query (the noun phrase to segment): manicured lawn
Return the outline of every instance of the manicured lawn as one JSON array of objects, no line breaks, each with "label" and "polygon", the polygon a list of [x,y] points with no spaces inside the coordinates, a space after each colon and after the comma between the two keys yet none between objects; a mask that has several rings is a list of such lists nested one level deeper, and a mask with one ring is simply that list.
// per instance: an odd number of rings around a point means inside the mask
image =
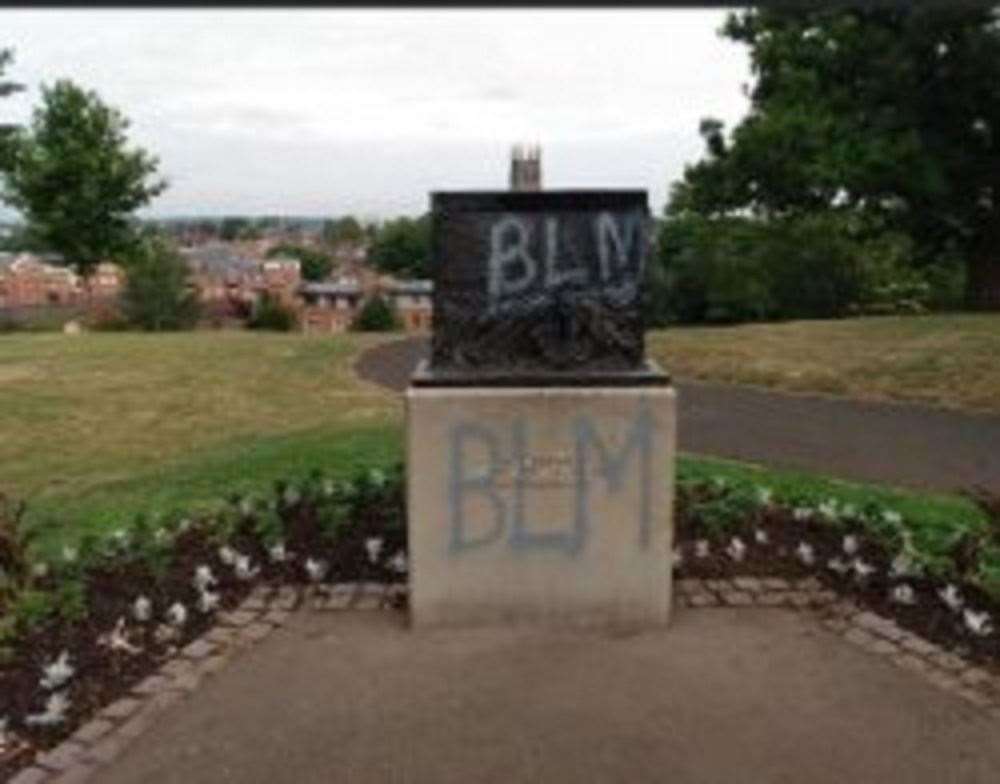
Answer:
[{"label": "manicured lawn", "polygon": [[402,408],[392,394],[353,378],[348,367],[359,349],[380,339],[371,336],[321,337],[237,332],[181,334],[7,335],[0,340],[0,492],[29,501],[32,518],[55,516],[89,524],[110,524],[130,518],[135,511],[207,500],[229,491],[265,484],[299,466],[334,468],[386,456],[375,434],[399,431]]},{"label": "manicured lawn", "polygon": [[[313,467],[341,477],[362,466],[390,463],[402,456],[403,424],[401,400],[394,394],[356,379],[349,370],[358,352],[384,338],[373,336],[314,337],[236,332],[174,334],[170,335],[115,334],[59,335],[13,335],[0,337],[0,492],[29,501],[29,521],[45,531],[43,541],[51,545],[91,531],[128,524],[138,512],[166,514],[210,506],[229,494],[265,490],[277,479],[305,476]],[[980,517],[965,499],[897,491],[686,455],[680,465],[681,477],[716,476],[751,479],[784,495],[835,496],[856,504],[872,498],[934,528],[940,521],[973,521]],[[694,331],[678,331],[677,339],[688,340]]]},{"label": "manicured lawn", "polygon": [[763,385],[785,390],[813,392],[868,399],[917,401],[946,407],[1000,411],[1000,315],[959,314],[910,317],[878,317],[829,321],[810,321],[728,327],[673,328],[649,334],[649,352],[677,377]]}]

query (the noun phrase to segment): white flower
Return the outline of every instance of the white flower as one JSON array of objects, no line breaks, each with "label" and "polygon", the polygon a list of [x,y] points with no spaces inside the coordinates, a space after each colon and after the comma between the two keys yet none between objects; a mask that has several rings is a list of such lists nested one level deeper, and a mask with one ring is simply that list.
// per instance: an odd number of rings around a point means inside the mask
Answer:
[{"label": "white flower", "polygon": [[169,534],[167,530],[162,527],[157,527],[154,532],[154,541],[158,544],[162,544],[166,543],[169,539]]},{"label": "white flower", "polygon": [[841,516],[847,518],[857,518],[857,508],[852,504],[848,503],[841,507],[840,512]]},{"label": "white flower", "polygon": [[183,604],[179,602],[175,602],[167,611],[167,618],[169,623],[176,627],[181,627],[186,623],[188,616],[187,610]]},{"label": "white flower", "polygon": [[397,573],[402,574],[408,572],[408,565],[406,555],[401,549],[388,561],[388,565],[391,570]]},{"label": "white flower", "polygon": [[34,726],[50,726],[62,723],[65,719],[65,714],[68,709],[70,704],[69,700],[64,693],[58,692],[51,694],[47,700],[44,712],[28,715],[25,719],[26,724]]},{"label": "white flower", "polygon": [[50,691],[58,688],[67,682],[73,675],[75,670],[69,663],[69,654],[67,650],[63,650],[59,657],[53,662],[43,668],[44,676],[39,682],[40,686],[45,689]]},{"label": "white flower", "polygon": [[900,553],[893,559],[890,569],[890,575],[894,577],[901,577],[914,576],[918,574],[919,570],[913,562],[909,555],[905,553]]},{"label": "white flower", "polygon": [[197,607],[200,612],[207,614],[216,610],[220,603],[220,594],[216,592],[206,591],[200,593]]},{"label": "white flower", "polygon": [[191,529],[193,524],[190,518],[184,517],[178,524],[178,531],[181,533],[185,533]]},{"label": "white flower", "polygon": [[843,537],[842,548],[844,553],[849,556],[855,555],[858,551],[860,546],[857,536],[853,535],[847,535]]},{"label": "white flower", "polygon": [[852,567],[858,580],[865,580],[876,571],[876,566],[869,564],[860,558],[855,558],[852,563]]},{"label": "white flower", "polygon": [[378,537],[372,537],[365,540],[365,547],[368,557],[370,563],[375,564],[377,561],[383,545],[383,539]]},{"label": "white flower", "polygon": [[381,487],[385,485],[387,481],[387,477],[384,471],[378,468],[372,468],[369,472],[369,481],[376,487]]},{"label": "white flower", "polygon": [[800,561],[807,566],[812,566],[815,561],[815,556],[813,547],[804,541],[801,541],[796,550],[796,553]]},{"label": "white flower", "polygon": [[165,624],[159,624],[155,630],[154,634],[154,638],[158,643],[163,643],[171,641],[177,638],[179,634],[179,631],[176,627]]},{"label": "white flower", "polygon": [[916,597],[913,589],[909,584],[903,583],[894,587],[891,593],[891,598],[893,602],[904,605],[914,605],[916,602]]},{"label": "white flower", "polygon": [[829,500],[822,502],[817,509],[820,515],[830,521],[836,521],[838,518],[838,511],[836,499],[829,499]]},{"label": "white flower", "polygon": [[124,631],[125,619],[122,615],[118,620],[113,630],[110,632],[101,636],[98,640],[99,645],[107,647],[111,650],[121,650],[127,653],[132,654],[140,653],[142,649],[130,643]]},{"label": "white flower", "polygon": [[328,570],[328,564],[323,560],[315,560],[311,557],[306,560],[305,566],[309,579],[314,582],[319,582],[323,580]]},{"label": "white flower", "polygon": [[887,510],[882,511],[882,517],[883,521],[891,525],[898,525],[902,523],[902,517],[900,513],[894,510]]},{"label": "white flower", "polygon": [[144,595],[140,595],[134,602],[132,606],[132,613],[134,618],[140,622],[147,622],[152,616],[152,603],[150,599]]},{"label": "white flower", "polygon": [[769,537],[767,531],[761,528],[757,528],[754,533],[755,542],[759,545],[767,545],[769,542]]},{"label": "white flower", "polygon": [[251,567],[250,557],[245,555],[239,555],[236,560],[234,568],[235,574],[238,579],[242,581],[248,581],[253,579],[260,573],[260,566]]},{"label": "white flower", "polygon": [[700,539],[695,542],[695,554],[696,558],[707,558],[710,554],[710,546],[708,541],[704,539]]},{"label": "white flower", "polygon": [[204,564],[196,566],[195,574],[192,583],[197,590],[202,591],[216,584],[217,581],[209,566]]},{"label": "white flower", "polygon": [[283,494],[283,500],[286,506],[294,506],[300,501],[301,496],[297,488],[293,485],[289,484],[286,488]]},{"label": "white flower", "polygon": [[322,489],[323,495],[328,498],[332,497],[334,495],[336,488],[335,482],[332,479],[328,478],[323,480]]},{"label": "white flower", "polygon": [[242,516],[248,518],[254,515],[254,504],[252,498],[248,496],[241,498],[239,505],[239,511]]},{"label": "white flower", "polygon": [[32,573],[34,577],[43,578],[47,576],[48,572],[48,567],[47,563],[43,562],[38,562],[33,565],[32,569]]},{"label": "white flower", "polygon": [[938,590],[938,596],[946,606],[954,612],[958,612],[964,604],[964,600],[957,588],[954,584],[949,583],[946,587]]},{"label": "white flower", "polygon": [[838,557],[828,559],[827,568],[842,576],[852,569],[852,565]]},{"label": "white flower", "polygon": [[727,554],[735,561],[738,562],[742,561],[746,553],[746,546],[741,539],[737,537],[733,537],[726,549]]},{"label": "white flower", "polygon": [[802,522],[806,521],[812,518],[813,510],[805,507],[798,507],[793,510],[793,518],[795,521]]},{"label": "white flower", "polygon": [[125,544],[128,539],[128,532],[122,528],[118,528],[112,533],[112,537],[120,544]]},{"label": "white flower", "polygon": [[758,487],[756,495],[759,505],[764,506],[770,506],[773,496],[772,489],[765,487]]},{"label": "white flower", "polygon": [[965,625],[968,630],[977,636],[983,637],[988,636],[993,633],[993,624],[989,613],[984,611],[979,613],[974,612],[971,608],[964,608],[963,615]]},{"label": "white flower", "polygon": [[219,547],[217,552],[219,560],[224,564],[228,566],[233,566],[238,556],[237,552],[233,548],[228,545],[223,545]]},{"label": "white flower", "polygon": [[62,554],[63,560],[69,563],[75,562],[78,554],[76,549],[72,547],[68,546],[63,546],[62,550]]},{"label": "white flower", "polygon": [[277,542],[269,548],[268,552],[270,560],[274,563],[282,563],[287,559],[288,555],[283,541]]}]

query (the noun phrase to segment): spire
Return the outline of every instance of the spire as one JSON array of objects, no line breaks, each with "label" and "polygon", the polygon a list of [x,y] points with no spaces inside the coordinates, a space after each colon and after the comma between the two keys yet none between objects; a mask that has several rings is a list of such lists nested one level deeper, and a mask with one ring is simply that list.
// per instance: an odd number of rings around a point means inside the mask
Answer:
[{"label": "spire", "polygon": [[542,189],[541,164],[541,146],[537,144],[514,144],[511,151],[510,180],[510,189],[514,191],[536,191]]}]

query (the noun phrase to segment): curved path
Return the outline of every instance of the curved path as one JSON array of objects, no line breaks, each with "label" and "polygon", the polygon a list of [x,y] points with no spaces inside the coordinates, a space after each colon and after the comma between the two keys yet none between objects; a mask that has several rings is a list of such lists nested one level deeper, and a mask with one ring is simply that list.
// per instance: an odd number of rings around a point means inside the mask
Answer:
[{"label": "curved path", "polygon": [[[760,388],[681,380],[675,382],[678,391],[679,413],[678,441],[681,451],[765,464],[778,468],[811,471],[839,477],[945,491],[981,486],[1000,492],[1000,416],[957,412],[904,403],[874,403],[776,392]],[[362,354],[355,367],[361,377],[402,392],[417,361],[428,354],[427,338],[411,338],[381,345]]]}]

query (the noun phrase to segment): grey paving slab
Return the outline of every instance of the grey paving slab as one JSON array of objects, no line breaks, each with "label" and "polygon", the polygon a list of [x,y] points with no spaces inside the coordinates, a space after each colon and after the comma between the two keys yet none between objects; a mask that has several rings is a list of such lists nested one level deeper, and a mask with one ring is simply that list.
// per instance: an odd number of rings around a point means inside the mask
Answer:
[{"label": "grey paving slab", "polygon": [[677,610],[671,629],[632,635],[493,629],[413,633],[396,612],[294,613],[285,627],[227,667],[186,702],[164,713],[156,726],[97,777],[104,784],[319,782],[672,782],[679,784],[718,782],[818,783],[871,782],[926,784],[1000,781],[1000,721],[883,659],[860,650],[823,629],[811,615],[784,610]]}]

